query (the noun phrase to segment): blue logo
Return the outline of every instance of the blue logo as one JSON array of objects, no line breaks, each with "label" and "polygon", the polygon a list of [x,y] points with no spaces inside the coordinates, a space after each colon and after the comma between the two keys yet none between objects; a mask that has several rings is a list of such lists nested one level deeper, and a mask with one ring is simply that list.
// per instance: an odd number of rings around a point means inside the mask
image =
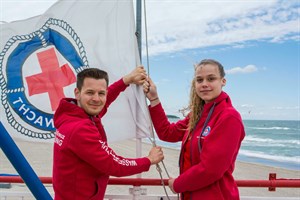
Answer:
[{"label": "blue logo", "polygon": [[208,126],[207,126],[204,131],[202,135],[202,136],[206,136],[210,134],[211,128]]},{"label": "blue logo", "polygon": [[42,139],[50,139],[55,137],[55,129],[53,121],[53,114],[58,105],[60,99],[64,97],[65,88],[68,87],[76,82],[76,74],[84,68],[88,67],[88,64],[85,51],[82,43],[77,35],[70,25],[62,20],[49,18],[42,28],[27,35],[18,35],[14,36],[7,41],[1,52],[0,63],[1,101],[5,112],[7,123],[3,124],[9,124],[10,128],[28,137]]}]

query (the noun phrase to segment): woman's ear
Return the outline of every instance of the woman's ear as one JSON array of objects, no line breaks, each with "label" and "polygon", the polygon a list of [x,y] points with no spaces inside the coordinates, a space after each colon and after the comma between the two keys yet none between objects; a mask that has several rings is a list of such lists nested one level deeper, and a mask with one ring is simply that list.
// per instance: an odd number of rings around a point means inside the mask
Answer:
[{"label": "woman's ear", "polygon": [[222,87],[226,85],[226,79],[224,78],[222,78]]}]

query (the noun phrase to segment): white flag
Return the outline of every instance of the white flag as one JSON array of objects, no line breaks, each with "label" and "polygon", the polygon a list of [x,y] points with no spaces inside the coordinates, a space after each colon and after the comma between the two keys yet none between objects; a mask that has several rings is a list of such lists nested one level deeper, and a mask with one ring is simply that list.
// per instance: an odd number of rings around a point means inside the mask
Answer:
[{"label": "white flag", "polygon": [[[108,72],[111,84],[134,69],[139,63],[135,33],[134,12],[132,0],[115,0],[81,1],[61,0],[56,3],[42,15],[28,19],[0,25],[0,63],[1,121],[6,129],[12,136],[32,141],[46,141],[53,142],[55,129],[53,121],[53,114],[58,105],[60,99],[64,97],[74,97],[73,93],[76,83],[76,74],[82,70],[82,66],[99,68]],[[141,88],[134,86],[129,86],[110,107],[103,121],[110,142],[131,138],[149,136],[149,129],[150,121],[144,95]]]}]

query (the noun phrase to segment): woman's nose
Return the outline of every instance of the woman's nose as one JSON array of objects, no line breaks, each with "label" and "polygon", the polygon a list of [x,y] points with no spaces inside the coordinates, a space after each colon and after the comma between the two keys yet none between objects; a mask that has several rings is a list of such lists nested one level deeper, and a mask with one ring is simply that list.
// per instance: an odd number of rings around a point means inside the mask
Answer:
[{"label": "woman's nose", "polygon": [[207,87],[208,86],[208,82],[205,78],[202,83],[202,87]]}]

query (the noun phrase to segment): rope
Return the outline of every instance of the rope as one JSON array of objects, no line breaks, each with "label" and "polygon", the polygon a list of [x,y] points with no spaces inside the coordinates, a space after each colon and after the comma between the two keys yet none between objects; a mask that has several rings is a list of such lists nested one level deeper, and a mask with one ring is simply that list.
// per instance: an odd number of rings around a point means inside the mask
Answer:
[{"label": "rope", "polygon": [[148,36],[147,25],[146,10],[146,4],[145,0],[144,1],[144,15],[145,21],[144,19],[145,25],[145,33],[146,47],[146,51],[147,65],[148,77],[150,74],[150,70],[149,59],[148,44]]},{"label": "rope", "polygon": [[[144,6],[144,15],[145,21],[144,19],[145,25],[145,31],[146,49],[146,54],[147,64],[148,78],[150,75],[150,67],[149,60],[148,43],[148,37],[147,22],[146,5],[146,4],[145,0],[143,0]],[[166,189],[166,185],[164,184],[161,167],[160,168],[159,164],[156,164],[156,169],[158,172],[160,176],[161,180],[164,190],[165,193],[168,200],[170,200],[170,198],[168,194]],[[153,124],[150,115],[149,111],[148,114],[149,114],[149,118],[151,121],[151,125],[150,129],[152,138],[149,138],[152,143],[152,146],[155,147],[156,147],[156,137],[155,139]],[[169,179],[170,177],[170,176],[163,161],[161,161],[161,162],[166,173],[168,177]],[[145,100],[146,102],[146,97]],[[179,196],[178,197],[179,199]]]}]

